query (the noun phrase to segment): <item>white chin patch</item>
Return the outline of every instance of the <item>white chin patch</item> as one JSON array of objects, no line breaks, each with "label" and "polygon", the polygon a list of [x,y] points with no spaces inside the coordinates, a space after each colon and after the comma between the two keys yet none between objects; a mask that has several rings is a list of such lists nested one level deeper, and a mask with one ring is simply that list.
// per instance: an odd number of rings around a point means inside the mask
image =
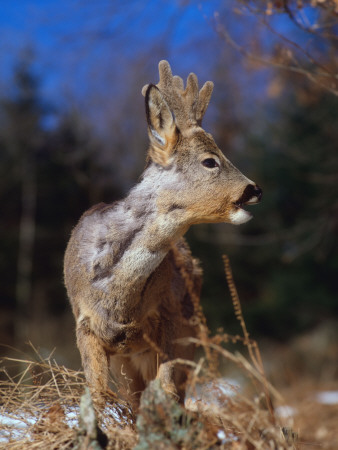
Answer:
[{"label": "white chin patch", "polygon": [[235,212],[230,213],[230,215],[229,217],[232,224],[236,224],[237,225],[245,223],[249,221],[252,217],[251,213],[248,212],[242,209],[238,208]]}]

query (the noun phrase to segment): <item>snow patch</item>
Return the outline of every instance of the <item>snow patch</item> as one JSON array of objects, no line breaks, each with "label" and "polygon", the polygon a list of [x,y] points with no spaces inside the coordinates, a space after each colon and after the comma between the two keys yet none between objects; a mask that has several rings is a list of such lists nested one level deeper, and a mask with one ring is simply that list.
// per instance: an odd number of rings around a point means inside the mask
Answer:
[{"label": "snow patch", "polygon": [[338,392],[337,390],[335,391],[326,391],[318,392],[315,396],[316,401],[319,403],[327,405],[334,405],[338,404]]}]

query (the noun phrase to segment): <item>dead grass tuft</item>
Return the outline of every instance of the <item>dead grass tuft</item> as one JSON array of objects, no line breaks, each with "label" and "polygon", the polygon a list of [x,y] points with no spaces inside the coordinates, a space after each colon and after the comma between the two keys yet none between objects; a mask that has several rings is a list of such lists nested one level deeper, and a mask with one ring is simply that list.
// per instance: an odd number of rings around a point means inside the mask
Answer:
[{"label": "dead grass tuft", "polygon": [[[25,359],[5,358],[1,361],[0,370],[0,448],[16,450],[28,449],[53,449],[88,448],[81,445],[81,435],[87,435],[87,431],[81,430],[81,415],[80,400],[85,388],[85,381],[83,372],[70,370],[63,366],[59,366],[56,361],[50,357],[46,359],[41,358],[36,350],[32,347],[37,358]],[[130,415],[126,414],[127,406],[122,404],[108,405],[99,420],[102,429],[109,437],[109,448],[131,448],[136,441],[135,434],[127,430],[131,427]],[[90,412],[95,416],[94,409],[88,408],[85,415]],[[16,368],[18,373],[14,376],[10,375]]]}]

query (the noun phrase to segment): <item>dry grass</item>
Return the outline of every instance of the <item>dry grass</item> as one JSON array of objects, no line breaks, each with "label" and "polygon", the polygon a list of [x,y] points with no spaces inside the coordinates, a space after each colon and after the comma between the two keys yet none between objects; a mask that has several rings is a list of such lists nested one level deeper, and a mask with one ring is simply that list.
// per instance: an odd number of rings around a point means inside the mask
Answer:
[{"label": "dry grass", "polygon": [[[108,438],[108,448],[134,448],[139,439],[139,448],[210,448],[214,446],[221,448],[289,448],[282,434],[281,429],[262,402],[265,397],[264,389],[268,389],[274,396],[278,394],[243,356],[229,352],[220,345],[210,341],[208,348],[238,365],[252,380],[261,385],[262,390],[256,398],[250,399],[225,382],[221,382],[209,372],[206,360],[201,360],[196,364],[190,363],[192,370],[190,376],[190,397],[185,410],[163,392],[158,384],[154,383],[150,385],[143,399],[137,423],[133,422],[125,411],[126,405],[112,405],[106,408],[99,420],[100,426]],[[50,358],[38,361],[6,358],[3,362],[0,386],[1,397],[0,418],[0,448],[13,449],[53,449],[88,448],[82,440],[89,434],[88,429],[81,427],[80,397],[84,390],[84,377],[82,372],[75,372],[59,366]],[[15,364],[22,369],[14,379],[8,374],[6,366]],[[196,339],[196,345],[207,345]],[[89,408],[86,414],[92,414],[93,410]],[[177,362],[187,364],[186,360]]]},{"label": "dry grass", "polygon": [[[222,332],[213,337],[209,335],[202,312],[198,312],[200,331],[198,338],[190,338],[203,352],[198,362],[177,360],[177,364],[182,364],[189,369],[188,385],[189,390],[185,408],[181,407],[162,390],[157,380],[151,383],[142,396],[140,411],[136,420],[132,417],[128,405],[109,401],[103,413],[95,413],[89,394],[83,395],[85,383],[83,373],[70,370],[57,364],[52,358],[42,359],[36,351],[35,358],[20,359],[6,358],[1,362],[0,387],[1,398],[0,411],[0,448],[13,449],[85,449],[89,448],[126,449],[206,449],[210,448],[231,449],[279,449],[298,448],[297,437],[275,413],[273,405],[283,405],[283,399],[266,378],[258,346],[250,337],[244,322],[241,306],[233,280],[228,259],[224,257],[225,271],[236,315],[241,325],[242,335],[231,336]],[[219,368],[225,364],[235,367],[242,381],[237,387],[222,377]],[[228,343],[241,344],[243,352],[227,350]],[[12,376],[14,365],[16,369],[16,376]]]},{"label": "dry grass", "polygon": [[[24,359],[4,358],[1,362],[0,396],[1,400],[0,411],[0,448],[13,449],[62,449],[75,448],[81,441],[81,435],[86,434],[81,428],[81,416],[80,399],[84,392],[85,381],[83,372],[70,370],[57,364],[51,357],[43,360],[35,350],[36,358]],[[135,443],[135,435],[129,431],[130,425],[130,417],[127,406],[119,403],[113,406],[108,404],[101,418],[101,427],[106,430],[108,435],[112,435],[109,448],[115,448],[113,444],[117,444],[117,448],[124,448],[124,442],[128,442],[127,448],[131,448],[130,444]],[[9,374],[17,367],[17,374],[14,378]]]}]

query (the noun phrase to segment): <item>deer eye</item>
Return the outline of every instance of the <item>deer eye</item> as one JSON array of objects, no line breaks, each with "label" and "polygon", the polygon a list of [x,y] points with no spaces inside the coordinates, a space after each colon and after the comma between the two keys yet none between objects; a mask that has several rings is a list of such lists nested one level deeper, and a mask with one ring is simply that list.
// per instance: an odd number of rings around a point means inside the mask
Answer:
[{"label": "deer eye", "polygon": [[213,158],[208,158],[204,160],[203,159],[202,164],[203,166],[209,168],[214,168],[219,167],[219,165],[217,161]]}]

